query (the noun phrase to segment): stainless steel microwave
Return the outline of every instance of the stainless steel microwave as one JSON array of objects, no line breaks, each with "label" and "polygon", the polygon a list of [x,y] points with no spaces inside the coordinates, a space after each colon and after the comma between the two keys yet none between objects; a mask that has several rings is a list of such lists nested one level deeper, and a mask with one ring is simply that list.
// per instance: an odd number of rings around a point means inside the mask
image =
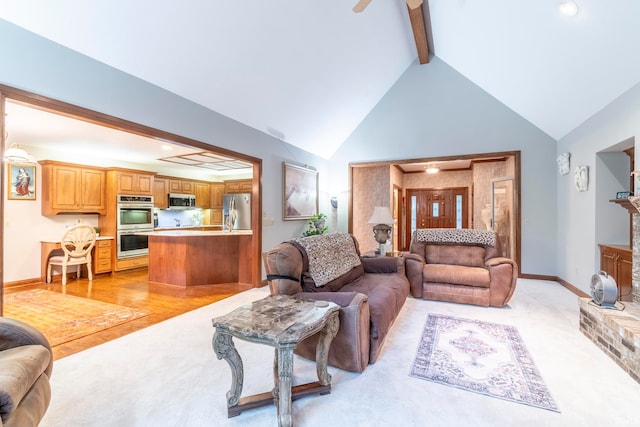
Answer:
[{"label": "stainless steel microwave", "polygon": [[168,193],[168,208],[177,209],[188,209],[196,207],[196,202],[195,195],[188,194]]}]

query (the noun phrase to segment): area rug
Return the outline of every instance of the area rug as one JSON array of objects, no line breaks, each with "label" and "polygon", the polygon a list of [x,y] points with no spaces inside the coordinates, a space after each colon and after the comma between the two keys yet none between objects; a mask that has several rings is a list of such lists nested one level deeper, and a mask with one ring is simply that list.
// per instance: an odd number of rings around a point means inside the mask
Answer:
[{"label": "area rug", "polygon": [[4,294],[4,316],[22,321],[35,327],[43,333],[53,347],[57,345],[151,314],[147,311],[84,298],[40,289]]},{"label": "area rug", "polygon": [[559,411],[516,328],[512,326],[476,320],[472,320],[443,315],[429,315],[424,330],[410,374],[412,376],[485,395],[557,412]]}]

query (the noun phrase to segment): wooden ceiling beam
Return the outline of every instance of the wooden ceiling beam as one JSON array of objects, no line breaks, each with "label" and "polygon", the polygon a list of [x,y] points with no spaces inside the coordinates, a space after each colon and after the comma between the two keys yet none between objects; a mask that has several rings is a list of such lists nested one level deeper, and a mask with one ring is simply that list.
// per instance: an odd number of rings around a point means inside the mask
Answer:
[{"label": "wooden ceiling beam", "polygon": [[414,37],[419,60],[420,64],[425,64],[429,62],[429,55],[426,32],[425,23],[422,6],[422,1],[421,4],[413,9],[408,5],[407,6]]}]

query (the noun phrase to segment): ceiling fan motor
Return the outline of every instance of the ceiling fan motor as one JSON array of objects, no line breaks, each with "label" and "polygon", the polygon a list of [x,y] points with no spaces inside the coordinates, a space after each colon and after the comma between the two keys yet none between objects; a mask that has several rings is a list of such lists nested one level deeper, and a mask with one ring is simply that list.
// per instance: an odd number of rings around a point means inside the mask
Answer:
[{"label": "ceiling fan motor", "polygon": [[614,279],[607,273],[601,270],[599,273],[592,276],[591,283],[591,294],[593,302],[599,306],[605,308],[615,308],[615,304],[617,300],[618,292],[617,285]]}]

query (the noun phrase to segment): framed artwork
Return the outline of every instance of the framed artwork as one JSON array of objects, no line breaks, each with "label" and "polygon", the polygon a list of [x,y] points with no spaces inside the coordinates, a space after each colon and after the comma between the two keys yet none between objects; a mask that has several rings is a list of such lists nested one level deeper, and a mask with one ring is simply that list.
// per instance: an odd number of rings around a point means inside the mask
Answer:
[{"label": "framed artwork", "polygon": [[9,163],[7,166],[8,179],[7,177],[7,194],[9,200],[36,200],[36,166],[32,164]]},{"label": "framed artwork", "polygon": [[318,213],[318,172],[312,169],[283,162],[283,202],[283,220],[291,220],[308,219],[312,216]]}]

